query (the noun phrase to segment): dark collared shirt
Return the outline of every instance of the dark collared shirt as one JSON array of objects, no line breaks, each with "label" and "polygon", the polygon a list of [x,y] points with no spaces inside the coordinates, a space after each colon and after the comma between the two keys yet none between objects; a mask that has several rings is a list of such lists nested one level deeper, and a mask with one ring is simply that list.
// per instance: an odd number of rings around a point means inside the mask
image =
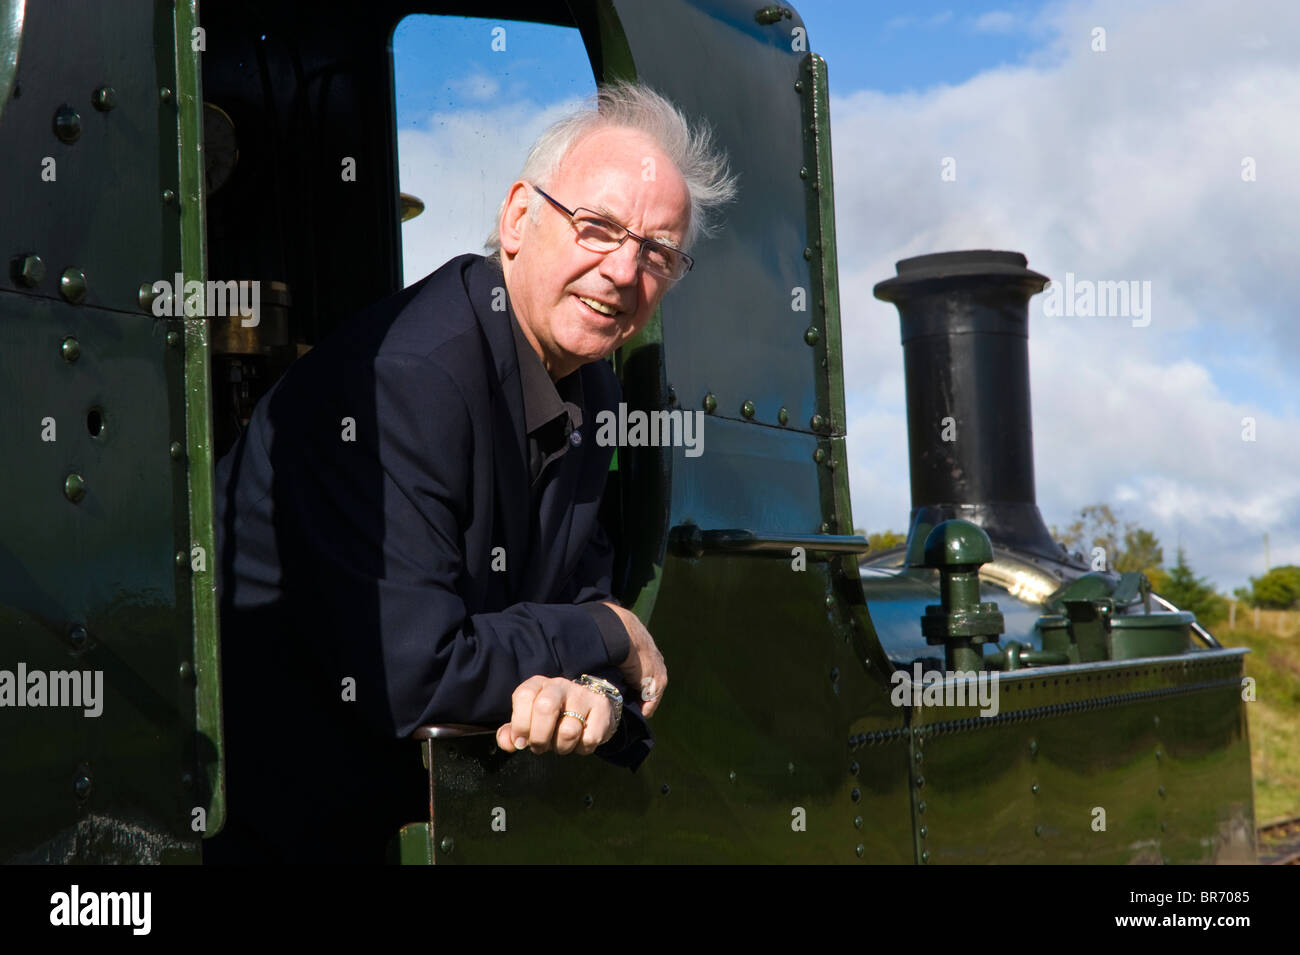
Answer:
[{"label": "dark collared shirt", "polygon": [[573,373],[554,383],[520,327],[511,307],[509,313],[517,352],[528,442],[530,472],[532,487],[536,489],[540,475],[550,463],[563,455],[573,440],[581,441],[579,429],[583,423],[583,392],[580,375]]},{"label": "dark collared shirt", "polygon": [[[543,485],[542,477],[547,467],[583,439],[580,430],[583,423],[584,394],[580,374],[576,371],[557,382],[552,380],[544,365],[524,334],[507,297],[507,308],[516,347],[525,416],[533,508],[537,508],[538,494]],[[595,620],[611,660],[623,661],[630,651],[630,640],[623,624],[616,613],[600,603],[584,604]]]}]

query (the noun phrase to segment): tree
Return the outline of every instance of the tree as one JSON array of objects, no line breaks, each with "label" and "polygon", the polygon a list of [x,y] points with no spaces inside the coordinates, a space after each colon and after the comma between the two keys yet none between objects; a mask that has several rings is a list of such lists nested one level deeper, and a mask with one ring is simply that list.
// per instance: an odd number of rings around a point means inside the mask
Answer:
[{"label": "tree", "polygon": [[1224,618],[1227,612],[1227,600],[1217,593],[1209,582],[1196,576],[1192,569],[1187,563],[1184,551],[1180,546],[1177,552],[1177,562],[1167,576],[1167,584],[1157,590],[1160,595],[1170,601],[1181,610],[1191,611],[1203,625],[1210,625]]},{"label": "tree", "polygon": [[895,532],[891,530],[870,534],[861,529],[855,529],[856,535],[867,537],[871,552],[875,552],[901,545],[906,542],[906,535]]},{"label": "tree", "polygon": [[1273,609],[1290,609],[1300,601],[1300,567],[1293,565],[1283,565],[1269,570],[1260,577],[1250,579],[1252,590],[1252,601],[1255,606]]},{"label": "tree", "polygon": [[[1120,572],[1139,571],[1145,573],[1158,593],[1169,580],[1162,568],[1163,552],[1158,540],[1152,532],[1130,522],[1121,527],[1119,520],[1109,506],[1102,502],[1082,508],[1077,519],[1062,532],[1053,526],[1052,536],[1069,551],[1079,554],[1086,563],[1093,564],[1095,556],[1104,561],[1104,569]],[[1102,554],[1094,555],[1094,548],[1102,548]]]}]

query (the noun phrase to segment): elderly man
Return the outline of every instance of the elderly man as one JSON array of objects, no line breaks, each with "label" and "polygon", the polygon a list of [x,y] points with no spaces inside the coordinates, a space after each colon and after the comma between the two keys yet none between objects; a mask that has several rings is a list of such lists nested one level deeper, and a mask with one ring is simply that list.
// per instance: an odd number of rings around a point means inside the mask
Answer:
[{"label": "elderly man", "polygon": [[595,441],[597,415],[618,405],[619,383],[604,358],[642,329],[671,285],[692,267],[684,250],[704,228],[708,210],[729,198],[735,188],[705,129],[692,130],[674,106],[646,89],[620,84],[601,91],[596,109],[567,118],[543,133],[502,205],[492,257],[460,256],[417,284],[358,316],[293,366],[259,404],[244,434],[217,470],[229,822],[208,847],[208,860],[378,860],[400,826],[423,815],[422,774],[410,734],[423,723],[491,724],[501,749],[601,755],[634,768],[649,750],[644,717],[654,714],[668,681],[663,658],[639,620],[610,597],[611,551],[597,515],[613,450]]}]

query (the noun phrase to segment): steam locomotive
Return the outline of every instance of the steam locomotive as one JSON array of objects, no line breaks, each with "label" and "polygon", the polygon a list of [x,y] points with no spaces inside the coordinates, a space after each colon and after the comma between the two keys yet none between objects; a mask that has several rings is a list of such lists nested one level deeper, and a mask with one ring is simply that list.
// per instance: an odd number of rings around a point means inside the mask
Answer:
[{"label": "steam locomotive", "polygon": [[[672,670],[673,693],[655,720],[656,749],[636,774],[589,760],[505,754],[473,727],[425,727],[409,747],[428,769],[429,813],[393,835],[393,859],[405,862],[606,861],[921,863],[1254,861],[1254,817],[1241,650],[1226,648],[1137,576],[1092,568],[1053,543],[1035,503],[1027,361],[1027,302],[1046,282],[1015,252],[955,252],[904,260],[875,293],[899,308],[907,384],[913,508],[905,546],[874,554],[854,531],[849,495],[826,66],[791,7],[724,0],[373,1],[347,4],[141,0],[118,4],[0,0],[0,236],[10,267],[0,287],[0,454],[6,501],[0,526],[0,858],[17,862],[197,862],[226,815],[212,472],[254,405],[293,361],[352,314],[403,287],[390,36],[401,18],[415,11],[567,25],[581,31],[596,79],[638,78],[713,125],[743,184],[722,234],[697,248],[719,281],[681,282],[643,333],[613,357],[630,409],[704,409],[704,454],[660,446],[621,449],[607,488],[619,594],[654,634]],[[170,295],[213,278],[261,282],[257,317],[203,318],[164,300],[158,279],[181,275]],[[98,707],[33,705],[27,673],[98,673]],[[330,741],[293,726],[307,761],[327,758]],[[791,288],[806,291],[806,309],[792,308]],[[344,156],[361,174],[339,177]]]}]

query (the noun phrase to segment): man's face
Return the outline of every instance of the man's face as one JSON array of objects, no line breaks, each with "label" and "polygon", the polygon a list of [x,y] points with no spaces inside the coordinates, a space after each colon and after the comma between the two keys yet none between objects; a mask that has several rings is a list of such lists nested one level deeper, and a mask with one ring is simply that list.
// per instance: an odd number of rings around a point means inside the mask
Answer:
[{"label": "man's face", "polygon": [[[524,333],[537,349],[552,378],[557,381],[585,363],[607,356],[645,326],[671,282],[636,267],[640,243],[630,237],[614,252],[602,254],[579,246],[569,218],[543,199],[536,223],[527,218],[526,207],[535,190],[519,181],[512,188],[500,226],[503,265],[509,296]],[[608,129],[589,135],[570,150],[546,192],[568,209],[586,208],[611,219],[637,234],[680,247],[689,224],[689,195],[684,181],[668,157],[643,135],[626,129]],[[617,310],[610,316],[582,301],[583,297]]]}]

